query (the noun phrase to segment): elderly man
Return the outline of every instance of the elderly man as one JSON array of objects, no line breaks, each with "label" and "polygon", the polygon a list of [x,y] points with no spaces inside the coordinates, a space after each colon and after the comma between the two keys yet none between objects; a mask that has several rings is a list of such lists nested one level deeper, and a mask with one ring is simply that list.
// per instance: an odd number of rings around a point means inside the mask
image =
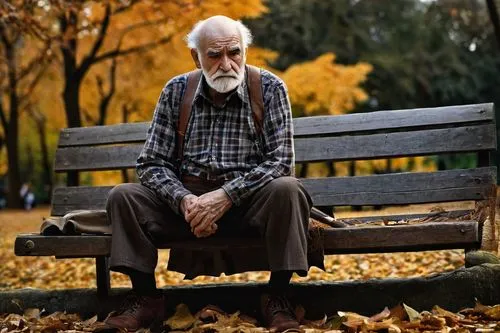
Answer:
[{"label": "elderly man", "polygon": [[[282,80],[265,70],[260,70],[259,88],[263,102],[263,113],[260,121],[254,117],[251,98],[247,81],[250,68],[246,66],[247,47],[251,42],[251,33],[242,23],[223,16],[215,16],[198,23],[187,37],[193,59],[202,74],[198,82],[193,75],[181,75],[170,80],[163,89],[156,107],[145,145],[137,161],[137,172],[142,184],[122,184],[112,189],[107,202],[108,215],[112,225],[112,242],[110,269],[130,275],[134,292],[139,296],[136,303],[106,320],[107,325],[132,331],[149,325],[156,319],[162,319],[164,300],[156,287],[154,273],[157,262],[157,250],[165,241],[234,235],[260,234],[265,243],[268,266],[271,273],[268,296],[263,299],[263,316],[269,327],[280,331],[299,326],[286,295],[293,271],[303,276],[307,274],[307,234],[311,199],[302,186],[292,175],[294,163],[292,116],[286,88]],[[189,111],[182,111],[182,105],[189,105]]]}]

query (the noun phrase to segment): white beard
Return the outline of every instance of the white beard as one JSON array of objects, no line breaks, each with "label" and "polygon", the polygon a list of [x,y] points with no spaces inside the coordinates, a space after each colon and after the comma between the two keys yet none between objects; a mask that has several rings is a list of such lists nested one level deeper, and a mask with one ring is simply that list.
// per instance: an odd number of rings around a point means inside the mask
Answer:
[{"label": "white beard", "polygon": [[210,87],[219,93],[226,93],[234,89],[240,85],[243,81],[245,76],[245,64],[240,69],[239,73],[236,73],[233,69],[229,72],[223,72],[222,70],[218,70],[212,77],[209,77],[207,72],[203,68],[203,73],[207,82]]}]

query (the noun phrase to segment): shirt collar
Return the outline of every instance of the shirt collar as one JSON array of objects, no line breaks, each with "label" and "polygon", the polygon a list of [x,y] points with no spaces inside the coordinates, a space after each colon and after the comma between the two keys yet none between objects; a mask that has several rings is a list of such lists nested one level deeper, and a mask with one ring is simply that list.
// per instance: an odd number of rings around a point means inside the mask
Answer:
[{"label": "shirt collar", "polygon": [[[248,75],[247,71],[247,67],[245,65],[245,75],[244,79],[240,85],[226,97],[226,104],[235,94],[243,102],[249,103],[248,87],[247,83]],[[208,92],[208,84],[203,73],[202,72],[201,78],[198,84],[195,94],[194,101],[201,96],[207,100],[207,101],[212,102],[212,100]]]}]

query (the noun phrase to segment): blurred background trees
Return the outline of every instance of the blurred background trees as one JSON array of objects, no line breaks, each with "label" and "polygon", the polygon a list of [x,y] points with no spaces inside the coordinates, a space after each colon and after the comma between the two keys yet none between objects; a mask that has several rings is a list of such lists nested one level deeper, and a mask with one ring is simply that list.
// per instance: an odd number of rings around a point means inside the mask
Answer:
[{"label": "blurred background trees", "polygon": [[[255,36],[255,45],[250,49],[248,62],[265,67],[281,76],[288,84],[295,117],[302,116],[474,103],[499,102],[500,66],[500,28],[497,0],[379,0],[254,0],[243,2],[219,0],[111,0],[99,2],[52,0],[0,0],[0,164],[0,177],[11,196],[8,205],[17,206],[16,196],[22,183],[31,182],[40,198],[47,198],[53,183],[62,182],[61,177],[53,178],[51,166],[59,129],[65,127],[110,124],[127,121],[149,121],[161,88],[171,77],[194,68],[183,38],[196,21],[217,14],[228,15],[249,25]],[[446,156],[438,158],[420,158],[313,165],[301,170],[303,175],[333,174],[340,175],[398,171],[409,169],[428,170],[475,164],[474,156]],[[110,174],[97,173],[80,177],[81,182],[117,183],[123,180],[121,172]]]}]

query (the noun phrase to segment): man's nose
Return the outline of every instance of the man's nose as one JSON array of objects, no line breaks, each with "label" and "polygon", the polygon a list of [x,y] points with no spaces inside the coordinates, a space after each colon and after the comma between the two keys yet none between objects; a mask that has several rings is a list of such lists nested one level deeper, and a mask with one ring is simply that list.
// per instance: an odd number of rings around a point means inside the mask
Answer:
[{"label": "man's nose", "polygon": [[227,72],[231,70],[231,66],[230,62],[229,57],[226,56],[228,55],[223,55],[221,59],[220,67],[223,71]]}]

